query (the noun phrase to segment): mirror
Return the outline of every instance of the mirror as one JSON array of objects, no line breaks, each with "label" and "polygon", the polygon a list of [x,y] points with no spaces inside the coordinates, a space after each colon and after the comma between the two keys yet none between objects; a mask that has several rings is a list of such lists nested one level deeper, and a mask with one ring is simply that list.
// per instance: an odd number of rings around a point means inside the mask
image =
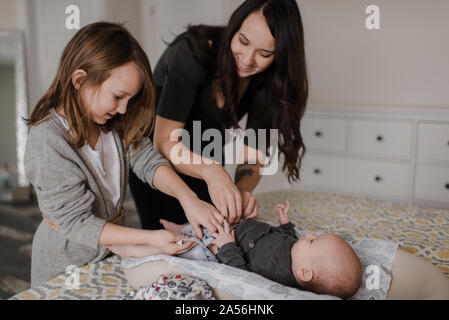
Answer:
[{"label": "mirror", "polygon": [[28,116],[27,88],[26,83],[26,69],[24,49],[24,41],[22,32],[18,30],[0,30],[0,146],[0,202],[21,201],[28,201],[30,193],[29,190],[29,184],[25,177],[24,164],[24,155],[27,132],[27,127],[22,118]]}]

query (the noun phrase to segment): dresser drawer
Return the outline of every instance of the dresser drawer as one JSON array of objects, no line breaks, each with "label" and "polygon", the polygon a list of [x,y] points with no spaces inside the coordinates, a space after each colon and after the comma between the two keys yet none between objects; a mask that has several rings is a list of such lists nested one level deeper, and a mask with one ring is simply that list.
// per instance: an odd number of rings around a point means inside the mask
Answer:
[{"label": "dresser drawer", "polygon": [[449,203],[449,167],[442,167],[426,166],[418,165],[416,169],[415,188],[414,192],[414,196],[416,199],[431,200]]},{"label": "dresser drawer", "polygon": [[438,160],[449,161],[449,124],[420,123],[418,126],[418,146],[417,155],[419,160]]},{"label": "dresser drawer", "polygon": [[398,198],[407,199],[409,191],[410,165],[369,160],[351,160],[351,175],[352,189],[356,192],[362,192],[368,195],[375,194],[382,195],[393,198]]},{"label": "dresser drawer", "polygon": [[351,141],[352,152],[361,154],[365,154],[400,157],[410,157],[411,153],[412,137],[413,128],[412,123],[408,122],[380,121],[366,120],[353,120],[352,124]]},{"label": "dresser drawer", "polygon": [[307,153],[303,159],[300,172],[301,184],[319,186],[326,188],[339,189],[344,189],[349,187],[347,176],[349,169],[347,159],[320,156]]},{"label": "dresser drawer", "polygon": [[370,195],[374,194],[405,199],[408,197],[408,190],[410,170],[410,166],[406,164],[363,160],[335,157],[330,157],[310,154],[304,158],[301,173],[301,183],[305,185],[310,185],[353,192],[357,194],[363,194]]},{"label": "dresser drawer", "polygon": [[301,132],[303,136],[304,142],[307,148],[326,151],[345,151],[346,147],[345,141],[346,139],[346,120],[342,119],[338,119],[312,116],[305,116],[301,123],[302,128]]}]

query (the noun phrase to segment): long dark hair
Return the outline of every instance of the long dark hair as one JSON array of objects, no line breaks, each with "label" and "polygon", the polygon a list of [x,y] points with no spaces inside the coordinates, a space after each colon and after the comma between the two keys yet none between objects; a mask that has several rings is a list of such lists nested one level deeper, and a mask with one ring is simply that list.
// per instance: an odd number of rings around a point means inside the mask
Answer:
[{"label": "long dark hair", "polygon": [[[267,88],[264,110],[259,116],[267,129],[279,129],[279,151],[285,155],[283,170],[287,172],[289,182],[298,181],[302,158],[305,152],[305,147],[301,133],[300,123],[305,111],[308,97],[308,85],[305,55],[303,26],[299,9],[295,0],[246,0],[232,14],[226,27],[222,27],[202,25],[190,26],[171,43],[173,44],[183,39],[187,39],[189,46],[195,57],[207,70],[211,81],[214,77],[219,81],[225,102],[223,109],[223,123],[225,127],[238,127],[238,76],[234,57],[230,48],[233,36],[237,33],[245,19],[252,13],[261,9],[270,30],[275,40],[275,53],[274,60],[268,69],[260,74],[254,75],[251,81]],[[192,35],[196,42],[190,41]],[[213,40],[210,47],[208,40]]]},{"label": "long dark hair", "polygon": [[132,145],[134,151],[144,136],[149,135],[153,128],[155,116],[155,93],[153,83],[153,78],[149,60],[147,56],[135,38],[120,24],[104,22],[97,22],[85,26],[78,31],[65,47],[61,56],[55,77],[50,87],[34,108],[29,119],[24,119],[29,127],[34,126],[48,119],[53,109],[62,108],[67,118],[71,133],[68,140],[74,147],[79,148],[83,146],[88,136],[88,122],[92,121],[82,107],[80,95],[71,82],[72,74],[78,69],[86,70],[87,76],[85,83],[97,88],[110,76],[111,70],[131,61],[137,65],[142,81],[142,88],[128,103],[127,113],[118,115],[99,127],[104,131],[116,130],[125,141],[126,153]]}]

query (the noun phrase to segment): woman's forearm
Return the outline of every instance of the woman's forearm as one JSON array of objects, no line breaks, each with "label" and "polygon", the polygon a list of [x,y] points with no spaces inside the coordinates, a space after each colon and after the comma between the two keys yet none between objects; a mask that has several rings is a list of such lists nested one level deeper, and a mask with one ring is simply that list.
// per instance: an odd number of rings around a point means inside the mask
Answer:
[{"label": "woman's forearm", "polygon": [[265,154],[259,150],[252,148],[248,146],[244,145],[243,150],[240,155],[239,162],[236,168],[234,176],[234,182],[241,193],[245,191],[252,193],[257,185],[261,178],[260,172],[262,168],[262,164],[265,160]]},{"label": "woman's forearm", "polygon": [[154,148],[163,156],[170,161],[171,164],[176,171],[195,178],[206,180],[210,175],[211,171],[225,171],[220,163],[192,152],[189,148],[184,145],[182,141],[182,130],[184,130],[184,123],[157,116],[154,130],[153,143]]},{"label": "woman's forearm", "polygon": [[172,141],[166,141],[157,149],[165,158],[169,160],[172,165],[178,172],[196,178],[206,180],[208,176],[208,171],[217,169],[217,167],[221,167],[224,170],[219,163],[211,159],[203,157],[193,152],[180,142]]},{"label": "woman's forearm", "polygon": [[235,174],[235,178],[234,180],[236,185],[240,192],[247,191],[252,193],[257,185],[261,178],[260,171],[261,166],[258,164],[239,164],[236,169]]}]

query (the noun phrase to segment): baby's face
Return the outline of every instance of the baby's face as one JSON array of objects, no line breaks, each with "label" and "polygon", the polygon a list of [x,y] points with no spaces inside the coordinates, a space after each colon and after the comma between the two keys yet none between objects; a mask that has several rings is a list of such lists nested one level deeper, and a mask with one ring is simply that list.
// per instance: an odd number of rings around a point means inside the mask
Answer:
[{"label": "baby's face", "polygon": [[313,233],[308,233],[308,234],[300,238],[297,242],[292,249],[292,261],[297,259],[304,263],[310,262],[312,264],[316,265],[316,263],[324,262],[324,260],[329,259],[339,254],[343,250],[342,243],[342,239],[334,234],[326,234],[316,235]]},{"label": "baby's face", "polygon": [[88,84],[85,86],[81,87],[80,93],[84,105],[94,121],[98,124],[105,124],[108,120],[113,118],[117,113],[122,114],[126,114],[128,103],[140,90],[142,83],[139,69],[134,62],[129,62],[111,70],[110,75],[97,89]]}]

